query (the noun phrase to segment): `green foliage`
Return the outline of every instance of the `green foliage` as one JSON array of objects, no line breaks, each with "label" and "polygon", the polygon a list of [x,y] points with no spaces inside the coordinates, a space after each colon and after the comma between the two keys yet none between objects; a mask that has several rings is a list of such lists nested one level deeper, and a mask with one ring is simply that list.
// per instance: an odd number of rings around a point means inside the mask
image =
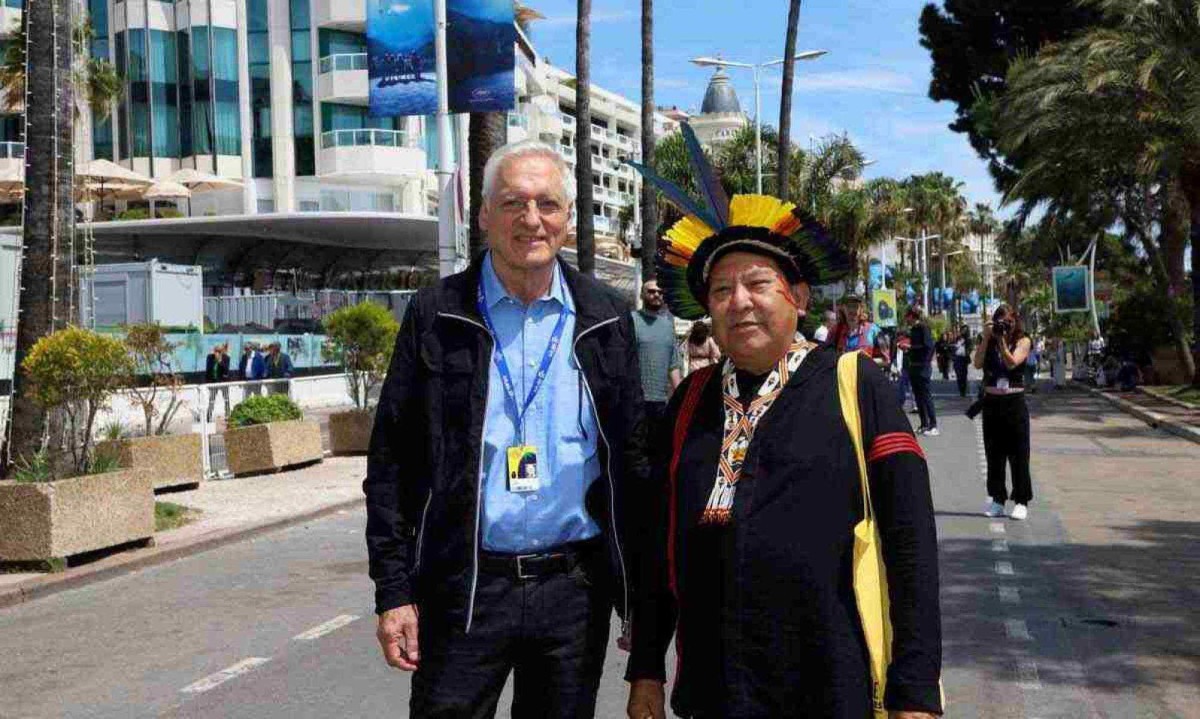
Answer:
[{"label": "green foliage", "polygon": [[1150,282],[1145,280],[1131,287],[1117,287],[1114,292],[1114,306],[1107,327],[1108,346],[1119,356],[1130,352],[1135,358],[1146,359],[1154,349],[1171,344],[1174,339],[1171,320],[1172,312],[1181,327],[1187,328],[1191,314],[1191,298],[1185,294],[1175,297],[1167,297]]},{"label": "green foliage", "polygon": [[150,219],[150,213],[148,208],[132,208],[117,213],[115,220],[119,221],[134,220],[145,220]]},{"label": "green foliage", "polygon": [[346,374],[352,399],[359,409],[368,409],[370,392],[382,379],[388,368],[399,327],[390,311],[371,301],[344,307],[325,317],[323,323],[330,342],[323,348],[323,356],[326,361],[339,363]]},{"label": "green foliage", "polygon": [[[128,379],[130,393],[143,412],[145,436],[164,434],[170,422],[182,405],[179,395],[183,382],[182,378],[174,372],[172,365],[172,353],[180,345],[168,341],[166,336],[168,329],[156,323],[141,323],[126,326],[123,342],[132,360],[132,370]],[[156,416],[160,419],[156,428],[154,421]]]},{"label": "green foliage", "polygon": [[114,453],[110,453],[100,450],[92,456],[86,474],[101,474],[116,471],[121,469],[119,457]]},{"label": "green foliage", "polygon": [[84,329],[72,326],[40,338],[21,364],[31,383],[35,401],[59,417],[66,443],[72,455],[74,472],[85,472],[89,467],[95,416],[129,374],[132,366],[123,344],[119,340]]},{"label": "green foliage", "polygon": [[47,450],[43,449],[35,453],[32,458],[28,459],[21,457],[16,460],[13,478],[18,482],[45,482],[53,479],[52,463]]},{"label": "green foliage", "polygon": [[101,426],[100,431],[101,438],[106,441],[117,441],[128,436],[127,427],[117,419]]},{"label": "green foliage", "polygon": [[195,520],[199,510],[170,502],[155,502],[155,531],[159,532],[179,528]]},{"label": "green foliage", "polygon": [[229,416],[228,423],[236,428],[268,423],[302,419],[303,415],[298,406],[285,395],[278,394],[265,396],[252,396],[235,406]]}]

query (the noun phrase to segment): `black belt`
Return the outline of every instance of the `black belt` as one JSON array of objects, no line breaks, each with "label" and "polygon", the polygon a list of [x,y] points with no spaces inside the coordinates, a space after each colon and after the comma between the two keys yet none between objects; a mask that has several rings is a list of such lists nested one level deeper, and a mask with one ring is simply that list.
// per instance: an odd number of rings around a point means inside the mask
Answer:
[{"label": "black belt", "polygon": [[569,572],[577,566],[592,559],[603,545],[602,540],[594,539],[565,545],[544,553],[522,554],[507,554],[488,552],[480,552],[480,569],[488,574],[513,578],[522,581],[532,580]]}]

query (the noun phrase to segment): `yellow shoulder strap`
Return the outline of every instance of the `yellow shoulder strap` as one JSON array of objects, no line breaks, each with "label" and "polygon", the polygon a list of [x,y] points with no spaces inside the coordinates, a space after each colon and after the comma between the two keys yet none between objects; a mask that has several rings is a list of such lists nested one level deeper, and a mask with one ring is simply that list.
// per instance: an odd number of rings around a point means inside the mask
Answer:
[{"label": "yellow shoulder strap", "polygon": [[837,367],[839,398],[843,419],[852,439],[858,464],[863,498],[863,518],[871,518],[872,514],[868,476],[863,439],[858,397],[858,352],[847,352],[839,357]]}]

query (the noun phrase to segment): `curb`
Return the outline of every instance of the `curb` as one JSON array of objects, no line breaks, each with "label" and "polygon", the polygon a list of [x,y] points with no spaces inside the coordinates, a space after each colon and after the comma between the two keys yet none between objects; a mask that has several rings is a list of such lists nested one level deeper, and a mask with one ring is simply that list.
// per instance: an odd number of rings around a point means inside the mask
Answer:
[{"label": "curb", "polygon": [[1138,387],[1137,391],[1157,399],[1174,405],[1184,409],[1194,411],[1200,409],[1197,406],[1166,395],[1156,390],[1142,387]]},{"label": "curb", "polygon": [[1140,406],[1127,400],[1107,394],[1096,389],[1082,384],[1074,383],[1078,387],[1092,395],[1103,399],[1116,407],[1156,428],[1159,428],[1195,443],[1200,444],[1200,429],[1180,423],[1171,418]]},{"label": "curb", "polygon": [[115,563],[95,567],[86,565],[75,570],[33,578],[0,590],[0,609],[19,605],[36,599],[99,582],[249,539],[281,529],[319,519],[337,512],[362,506],[363,499],[354,499],[322,507],[315,510],[254,525],[224,530],[186,542],[161,548],[151,547],[136,555],[117,559]]}]

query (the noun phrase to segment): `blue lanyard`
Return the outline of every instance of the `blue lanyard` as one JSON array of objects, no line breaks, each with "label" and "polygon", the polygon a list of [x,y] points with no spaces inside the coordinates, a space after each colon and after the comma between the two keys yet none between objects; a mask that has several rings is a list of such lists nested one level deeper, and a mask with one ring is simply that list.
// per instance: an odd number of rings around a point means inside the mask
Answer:
[{"label": "blue lanyard", "polygon": [[[564,302],[539,368],[524,404],[519,404],[512,374],[503,353],[498,336],[490,316],[482,277],[477,290],[477,304],[478,310],[489,332],[493,336],[494,350],[494,359],[507,397],[511,402],[517,413],[516,420],[522,443],[524,439],[524,417],[532,404],[546,377],[561,342],[567,319],[568,310]],[[565,297],[567,290],[560,273],[559,280],[560,288]]]}]

